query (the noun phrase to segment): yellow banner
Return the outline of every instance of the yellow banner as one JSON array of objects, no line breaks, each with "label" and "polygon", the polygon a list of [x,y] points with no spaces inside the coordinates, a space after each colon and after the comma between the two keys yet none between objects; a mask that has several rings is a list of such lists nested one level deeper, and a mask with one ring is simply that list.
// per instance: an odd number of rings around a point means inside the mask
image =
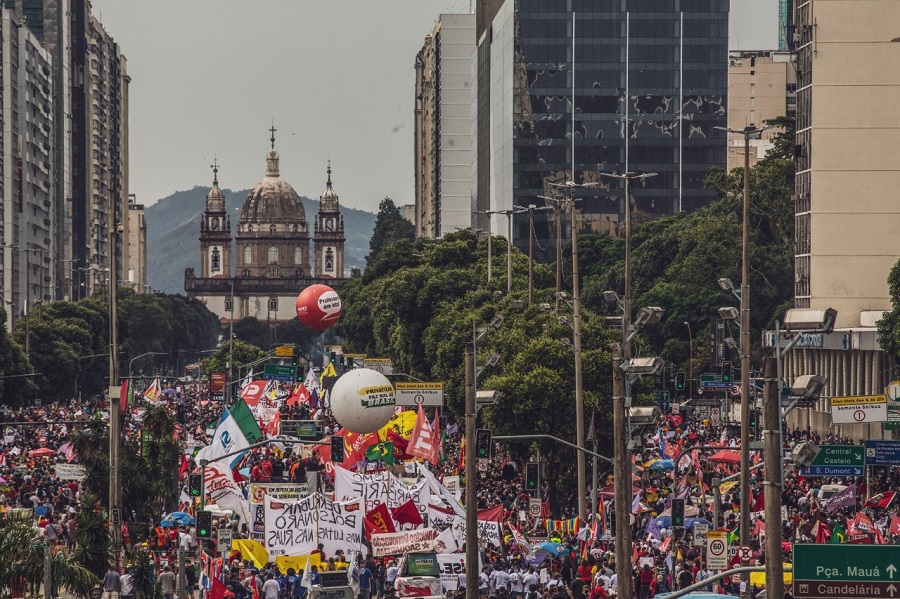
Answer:
[{"label": "yellow banner", "polygon": [[392,430],[405,439],[409,439],[416,424],[417,412],[413,410],[404,410],[403,412],[394,415],[385,427],[378,431],[379,438],[383,441],[387,439],[387,434],[388,430]]},{"label": "yellow banner", "polygon": [[833,397],[831,399],[831,405],[834,406],[865,404],[879,404],[886,403],[887,400],[885,395],[869,395],[867,396],[855,396]]}]

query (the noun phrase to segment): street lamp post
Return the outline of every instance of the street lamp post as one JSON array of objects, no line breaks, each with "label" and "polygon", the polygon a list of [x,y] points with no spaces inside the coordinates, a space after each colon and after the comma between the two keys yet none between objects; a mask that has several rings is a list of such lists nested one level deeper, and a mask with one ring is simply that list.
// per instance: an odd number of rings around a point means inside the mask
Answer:
[{"label": "street lamp post", "polygon": [[[628,468],[628,447],[629,431],[627,430],[626,409],[631,404],[631,385],[628,376],[624,376],[619,367],[614,374],[614,385],[621,394],[613,406],[614,448],[614,458],[617,470],[614,479],[614,488],[617,531],[616,554],[617,569],[619,574],[619,585],[623,592],[622,597],[629,598],[634,596],[633,579],[625,567],[631,560],[632,533],[629,521],[630,492],[632,487],[631,474]],[[632,180],[645,180],[657,174],[626,172],[621,174],[615,173],[601,173],[602,176],[623,180],[625,184],[624,212],[625,216],[625,255],[624,296],[622,300],[622,342],[620,348],[614,354],[614,368],[628,362],[632,357],[630,332],[631,328],[631,199],[630,190]]]},{"label": "street lamp post", "polygon": [[688,330],[689,338],[689,370],[688,393],[688,398],[692,398],[693,372],[693,340],[691,327],[689,322],[685,321],[684,323]]},{"label": "street lamp post", "polygon": [[466,541],[466,599],[479,599],[479,567],[477,533],[477,523],[476,454],[475,450],[476,424],[475,358],[475,343],[465,343],[465,430],[466,434],[465,463],[466,528],[467,532]]},{"label": "street lamp post", "polygon": [[117,339],[118,301],[117,294],[118,288],[117,255],[116,248],[118,235],[122,232],[122,226],[116,223],[114,206],[109,206],[107,219],[109,268],[110,275],[108,292],[109,304],[109,359],[108,408],[110,417],[109,434],[110,465],[109,488],[109,519],[115,553],[115,564],[118,571],[119,566],[121,541],[121,498],[122,494],[121,445],[121,428],[118,348]]},{"label": "street lamp post", "polygon": [[[749,454],[750,434],[750,393],[749,386],[750,364],[750,304],[749,267],[750,163],[750,139],[762,133],[766,128],[758,128],[751,124],[739,130],[717,127],[717,129],[743,135],[744,139],[744,154],[742,220],[742,275],[740,296],[741,326],[741,441],[740,466],[742,474],[740,481],[740,538],[742,545],[748,541],[750,529],[750,460]],[[747,593],[741,594],[749,596],[749,584],[746,584]]]}]

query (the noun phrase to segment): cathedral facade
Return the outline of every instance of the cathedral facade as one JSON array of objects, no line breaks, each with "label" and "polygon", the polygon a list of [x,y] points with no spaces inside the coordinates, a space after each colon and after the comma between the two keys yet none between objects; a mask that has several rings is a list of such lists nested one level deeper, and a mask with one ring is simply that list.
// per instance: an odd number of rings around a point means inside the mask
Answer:
[{"label": "cathedral facade", "polygon": [[[273,128],[272,145],[266,157],[266,176],[252,189],[243,203],[234,236],[223,193],[219,187],[218,168],[214,165],[214,178],[200,223],[200,272],[186,268],[184,286],[188,296],[198,298],[225,323],[251,317],[274,324],[289,321],[296,316],[295,305],[297,295],[307,286],[318,283],[338,288],[344,279],[344,225],[338,196],[332,186],[330,162],[327,169],[326,187],[319,200],[319,210],[310,226],[300,196],[280,175],[279,156],[275,149]],[[311,263],[310,240],[313,247]]]}]

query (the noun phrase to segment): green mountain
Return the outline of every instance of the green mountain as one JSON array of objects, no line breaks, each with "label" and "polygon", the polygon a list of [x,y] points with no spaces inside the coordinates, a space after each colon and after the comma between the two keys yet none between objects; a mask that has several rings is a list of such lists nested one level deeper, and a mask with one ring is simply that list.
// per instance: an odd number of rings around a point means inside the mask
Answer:
[{"label": "green mountain", "polygon": [[[199,220],[205,206],[205,200],[210,188],[203,186],[197,186],[190,190],[176,192],[146,208],[148,286],[170,293],[183,293],[184,269],[190,267],[199,268],[200,254],[199,238],[200,224]],[[345,225],[345,264],[347,268],[364,268],[366,256],[376,217],[373,213],[342,206],[341,210]],[[235,191],[223,189],[227,206],[230,212],[233,232],[239,219],[240,208],[250,189]],[[301,197],[308,221],[318,212],[318,201]]]}]

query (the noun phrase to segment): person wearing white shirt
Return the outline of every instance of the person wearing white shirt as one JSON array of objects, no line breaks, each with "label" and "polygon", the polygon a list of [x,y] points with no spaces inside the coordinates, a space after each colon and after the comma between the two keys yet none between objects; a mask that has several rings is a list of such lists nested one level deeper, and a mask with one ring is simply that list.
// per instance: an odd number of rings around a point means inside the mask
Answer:
[{"label": "person wearing white shirt", "polygon": [[520,573],[514,569],[509,575],[509,591],[516,597],[524,597],[524,589],[522,577]]},{"label": "person wearing white shirt", "polygon": [[617,575],[615,572],[610,576],[609,583],[609,588],[612,592],[616,592],[617,590]]},{"label": "person wearing white shirt", "polygon": [[523,575],[522,580],[523,587],[526,591],[530,590],[532,585],[536,585],[536,586],[540,584],[540,579],[538,575],[534,571],[534,567],[529,567],[528,571]]},{"label": "person wearing white shirt", "polygon": [[510,575],[498,566],[490,575],[491,590],[493,594],[497,594],[500,589],[509,590],[509,585]]}]

